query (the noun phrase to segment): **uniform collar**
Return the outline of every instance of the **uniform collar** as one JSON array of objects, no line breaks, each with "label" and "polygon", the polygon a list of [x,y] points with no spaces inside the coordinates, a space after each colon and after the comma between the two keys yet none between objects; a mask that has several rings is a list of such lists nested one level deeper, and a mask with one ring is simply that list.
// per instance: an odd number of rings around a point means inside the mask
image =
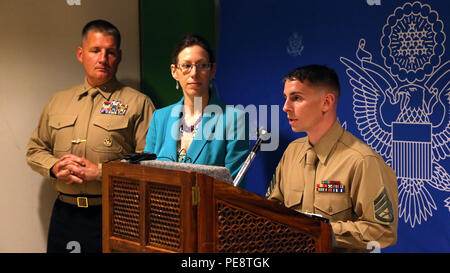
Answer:
[{"label": "uniform collar", "polygon": [[[322,137],[319,141],[314,147],[314,149],[318,157],[318,158],[322,164],[326,161],[333,148],[337,142],[341,137],[344,131],[344,130],[339,121],[337,119],[330,128]],[[310,145],[309,140],[308,141],[308,145]]]},{"label": "uniform collar", "polygon": [[113,78],[107,82],[99,86],[93,87],[89,84],[86,77],[81,89],[77,93],[78,98],[82,97],[82,96],[86,95],[86,93],[93,89],[97,90],[106,100],[109,100],[113,92],[120,88],[120,84],[116,79],[115,77]]}]

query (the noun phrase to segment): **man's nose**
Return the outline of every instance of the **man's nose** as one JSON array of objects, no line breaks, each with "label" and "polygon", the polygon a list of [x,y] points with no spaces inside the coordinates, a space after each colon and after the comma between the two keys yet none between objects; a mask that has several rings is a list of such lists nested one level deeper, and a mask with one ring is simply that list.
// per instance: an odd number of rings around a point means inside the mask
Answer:
[{"label": "man's nose", "polygon": [[101,51],[99,54],[99,60],[98,58],[99,63],[106,63],[107,61],[107,52],[105,51]]},{"label": "man's nose", "polygon": [[290,105],[287,99],[286,99],[284,104],[282,110],[287,113],[290,109]]}]

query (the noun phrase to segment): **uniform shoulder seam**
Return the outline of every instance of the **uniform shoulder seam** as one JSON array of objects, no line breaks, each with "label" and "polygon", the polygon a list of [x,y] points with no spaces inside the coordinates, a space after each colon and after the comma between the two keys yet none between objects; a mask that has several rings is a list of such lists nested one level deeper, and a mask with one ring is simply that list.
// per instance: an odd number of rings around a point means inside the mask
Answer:
[{"label": "uniform shoulder seam", "polygon": [[[365,157],[379,157],[379,155],[368,145],[357,138],[347,131],[345,131],[344,136],[338,140],[338,142],[350,149],[364,158]],[[351,143],[347,143],[350,141],[355,142],[357,147],[352,146]]]}]

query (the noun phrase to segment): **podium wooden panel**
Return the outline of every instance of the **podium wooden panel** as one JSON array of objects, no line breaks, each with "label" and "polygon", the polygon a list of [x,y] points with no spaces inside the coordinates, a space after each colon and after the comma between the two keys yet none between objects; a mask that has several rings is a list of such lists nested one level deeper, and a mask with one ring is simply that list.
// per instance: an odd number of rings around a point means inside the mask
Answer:
[{"label": "podium wooden panel", "polygon": [[306,216],[247,191],[200,173],[156,168],[147,166],[115,162],[111,162],[103,165],[103,252],[160,252],[164,253],[197,252],[232,253],[331,252],[331,228],[329,224]]}]

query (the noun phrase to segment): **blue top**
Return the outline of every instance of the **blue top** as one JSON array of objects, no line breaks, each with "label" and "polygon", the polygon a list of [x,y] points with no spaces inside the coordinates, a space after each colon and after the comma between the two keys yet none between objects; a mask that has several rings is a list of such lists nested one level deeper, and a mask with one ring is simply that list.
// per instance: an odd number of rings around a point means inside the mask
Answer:
[{"label": "blue top", "polygon": [[[232,177],[234,179],[249,154],[248,119],[243,111],[223,104],[217,97],[214,91],[212,92],[208,104],[204,110],[202,119],[193,140],[188,149],[185,157],[184,162],[188,163],[208,165],[225,166],[229,170]],[[177,142],[180,137],[179,130],[181,113],[183,110],[184,97],[177,103],[157,110],[153,113],[146,139],[146,145],[144,151],[148,153],[153,153],[157,155],[157,160],[172,161],[177,161]]]}]

